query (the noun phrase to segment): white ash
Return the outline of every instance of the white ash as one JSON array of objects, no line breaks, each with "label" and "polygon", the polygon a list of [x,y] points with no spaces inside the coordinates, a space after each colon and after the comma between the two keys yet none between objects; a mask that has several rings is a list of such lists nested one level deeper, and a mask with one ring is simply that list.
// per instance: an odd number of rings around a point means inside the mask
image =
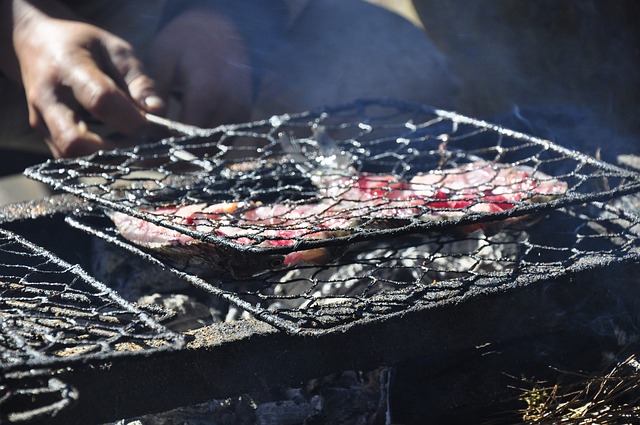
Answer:
[{"label": "white ash", "polygon": [[251,314],[244,310],[239,308],[232,304],[230,304],[226,315],[223,322],[230,322],[238,320],[247,319],[252,318]]},{"label": "white ash", "polygon": [[622,154],[624,155],[618,155],[617,157],[617,161],[620,165],[637,170],[640,170],[640,156],[636,155],[626,154]]},{"label": "white ash", "polygon": [[157,294],[141,297],[137,303],[142,306],[149,305],[160,305],[176,313],[173,318],[162,324],[173,331],[180,332],[195,329],[213,324],[222,320],[222,313],[213,306],[206,305],[192,297],[182,294]]},{"label": "white ash", "polygon": [[273,288],[274,295],[281,298],[272,304],[270,308],[304,308],[310,304],[324,304],[344,301],[344,297],[355,296],[370,296],[377,293],[396,290],[411,285],[424,285],[456,279],[474,274],[485,274],[512,269],[516,266],[517,258],[520,248],[519,244],[527,235],[523,232],[504,232],[488,237],[478,231],[464,238],[453,238],[441,237],[436,239],[425,236],[411,236],[402,240],[412,242],[399,250],[395,245],[395,241],[374,242],[360,245],[353,258],[339,262],[335,265],[318,268],[299,268],[286,272],[278,279],[279,283]]}]

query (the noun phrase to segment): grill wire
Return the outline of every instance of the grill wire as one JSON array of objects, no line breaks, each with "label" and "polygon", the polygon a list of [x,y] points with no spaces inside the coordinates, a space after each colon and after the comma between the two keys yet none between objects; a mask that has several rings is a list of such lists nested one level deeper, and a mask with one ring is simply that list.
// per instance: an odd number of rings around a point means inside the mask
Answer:
[{"label": "grill wire", "polygon": [[[269,120],[210,130],[210,137],[192,137],[172,138],[133,149],[102,152],[86,158],[51,161],[26,171],[27,175],[105,206],[159,224],[164,217],[145,213],[144,210],[168,204],[180,205],[225,202],[248,202],[294,206],[329,200],[338,208],[342,206],[341,199],[324,195],[310,181],[314,175],[337,179],[343,176],[345,164],[332,160],[332,155],[350,159],[350,173],[374,173],[388,175],[405,182],[418,173],[436,169],[447,169],[480,161],[530,168],[533,179],[544,181],[554,178],[567,184],[568,190],[563,195],[532,202],[535,192],[524,188],[525,198],[511,200],[508,211],[487,213],[473,210],[474,202],[456,209],[465,214],[436,220],[424,219],[423,214],[434,211],[427,203],[405,218],[406,222],[391,229],[365,225],[396,204],[383,202],[355,209],[360,223],[345,236],[318,239],[292,236],[298,248],[321,246],[387,237],[391,235],[501,218],[595,200],[604,200],[639,190],[639,175],[549,142],[456,114],[432,109],[426,106],[387,101],[362,101],[350,106],[292,115],[277,116]],[[283,252],[291,248],[276,246],[262,246],[260,242],[274,237],[260,232],[249,220],[245,228],[254,230],[249,242],[238,243],[237,237],[217,235],[172,223],[163,224],[204,241],[215,242],[241,252]],[[297,140],[299,150],[293,153],[282,150],[283,138]],[[270,229],[286,230],[299,228],[303,223],[293,220]],[[327,230],[308,222],[309,217],[303,217],[310,232]],[[326,150],[317,132],[336,144]],[[231,221],[240,228],[244,228],[232,214]],[[381,191],[391,192],[391,184],[382,186]]]},{"label": "grill wire", "polygon": [[[65,262],[49,252],[10,232],[0,229],[0,369],[2,373],[0,384],[0,419],[15,422],[34,419],[41,415],[55,414],[58,410],[69,406],[75,398],[74,390],[55,378],[51,378],[50,368],[61,367],[77,360],[112,358],[116,356],[149,353],[160,350],[177,349],[183,345],[182,338],[155,322],[150,315],[136,308],[103,284],[94,280],[78,267]],[[29,408],[22,412],[26,402]]]},{"label": "grill wire", "polygon": [[[277,116],[269,120],[211,130],[209,137],[170,138],[159,143],[126,150],[102,152],[86,158],[51,161],[26,171],[27,175],[117,211],[177,230],[184,234],[225,248],[226,255],[245,254],[284,253],[309,248],[342,245],[416,232],[507,218],[595,200],[603,200],[637,191],[640,184],[639,175],[542,140],[459,115],[419,105],[390,101],[362,101],[352,105],[292,115]],[[459,167],[470,166],[472,171],[486,162],[513,167],[528,167],[533,180],[544,182],[560,181],[567,185],[566,192],[553,196],[537,196],[535,189],[517,189],[525,195],[522,199],[494,200],[480,197],[482,204],[505,205],[498,211],[485,212],[478,209],[479,200],[470,194],[456,199],[467,205],[435,207],[429,202],[417,205],[405,189],[398,190],[408,198],[406,204],[391,199],[396,182],[407,182],[417,175],[432,170],[455,170],[452,178],[463,177]],[[233,235],[210,231],[221,223],[210,220],[206,232],[170,220],[171,214],[150,214],[150,210],[168,205],[214,204],[223,202],[251,204],[225,214],[223,221],[233,227]],[[296,207],[321,204],[327,208],[266,226],[260,221],[248,217],[258,204],[281,207],[279,213],[290,214]],[[347,189],[362,183],[351,178],[343,182],[346,165],[333,157],[350,160],[348,174],[367,175],[374,173],[396,181],[374,180],[380,187],[377,194],[368,191],[366,200],[354,199]],[[330,190],[320,190],[310,182],[319,174],[329,181]],[[283,139],[296,140],[299,150],[292,152],[282,151]],[[335,142],[335,147],[323,150],[321,137]],[[386,220],[402,209],[403,221]],[[312,235],[328,230],[330,235],[319,238]],[[285,238],[276,233],[290,231]],[[292,243],[277,243],[284,239]]]},{"label": "grill wire", "polygon": [[[91,201],[92,211],[68,217],[68,224],[106,240],[168,270],[207,293],[213,294],[260,320],[293,334],[318,336],[426,308],[461,302],[465,299],[593,268],[638,261],[640,218],[616,206],[624,206],[619,197],[639,191],[639,175],[543,140],[470,118],[421,105],[387,100],[369,100],[338,107],[275,117],[268,120],[213,129],[200,136],[180,136],[129,149],[100,152],[84,158],[50,161],[25,171],[26,175]],[[47,371],[82,358],[110,359],[115,356],[183,348],[183,340],[88,274],[14,234],[0,231],[1,305],[0,352],[0,412],[14,412],[24,396],[44,400],[9,418],[14,422],[52,413],[73,403],[76,394],[62,382],[50,379]],[[566,182],[567,191],[550,197],[539,197],[531,190],[521,199],[509,201],[509,208],[489,213],[476,210],[477,199],[452,212],[423,205],[400,220],[389,218],[396,204],[385,202],[351,206],[359,216],[348,228],[329,227],[325,238],[308,237],[315,232],[327,231],[322,215],[266,226],[241,220],[242,208],[223,217],[235,228],[252,231],[242,243],[237,237],[204,232],[149,211],[169,206],[234,202],[256,205],[285,205],[289,208],[326,202],[339,210],[345,205],[342,198],[323,194],[314,180],[320,175],[337,181],[347,174],[391,176],[402,183],[431,170],[451,170],[486,162],[511,167],[528,167],[533,179]],[[202,277],[124,239],[107,216],[115,211],[158,224],[219,248],[215,253],[229,261],[243,257],[258,262],[267,257],[318,248],[339,252],[324,264],[300,265],[282,270],[267,270],[238,280],[224,272]],[[304,233],[280,238],[272,232],[304,229]],[[295,151],[282,150],[288,139],[298,143]],[[330,142],[328,152],[321,139],[325,136]],[[394,188],[388,184],[381,192],[388,193]],[[220,223],[209,221],[210,229]]]},{"label": "grill wire", "polygon": [[[334,108],[274,117],[268,120],[210,130],[205,137],[178,137],[127,150],[101,152],[85,158],[51,161],[26,171],[27,175],[88,199],[106,210],[117,211],[177,230],[221,249],[214,254],[230,262],[257,263],[270,255],[319,248],[341,253],[322,265],[299,265],[283,271],[265,271],[238,281],[224,271],[202,278],[183,264],[177,266],[156,252],[149,255],[121,238],[99,207],[92,216],[69,218],[69,223],[167,267],[200,288],[217,295],[280,328],[293,333],[318,333],[365,318],[380,318],[421,305],[447,302],[484,290],[565,274],[604,261],[620,261],[635,255],[637,222],[629,217],[612,220],[594,205],[573,207],[586,202],[605,201],[638,190],[639,175],[549,142],[470,118],[421,105],[387,100],[370,100]],[[206,221],[207,232],[169,220],[172,214],[150,214],[153,209],[168,206],[236,202],[286,205],[288,209],[325,202],[337,210],[345,206],[340,194],[332,197],[312,182],[319,175],[333,183],[346,173],[385,175],[403,182],[430,170],[458,170],[462,167],[482,167],[486,162],[514,168],[526,167],[534,180],[566,183],[566,192],[536,197],[535,189],[523,189],[526,197],[508,200],[509,208],[495,212],[479,212],[471,195],[468,205],[444,213],[427,205],[397,221],[389,218],[397,204],[353,201],[349,206],[359,215],[355,225],[331,228],[323,238],[286,235],[293,243],[264,243],[278,237],[264,232],[303,229],[305,233],[327,231],[320,216],[295,218],[267,226],[260,222],[242,221],[236,212],[225,213],[224,220],[236,229],[247,230],[243,244],[234,236],[215,234],[210,229],[220,224],[214,220]],[[298,143],[295,150],[281,149],[292,139]],[[485,231],[506,218],[512,224]],[[384,186],[380,198],[394,189]],[[471,231],[479,227],[486,232]]]},{"label": "grill wire", "polygon": [[102,238],[169,270],[201,289],[218,296],[258,318],[290,333],[319,336],[324,333],[350,327],[362,320],[382,320],[394,314],[405,314],[411,310],[458,302],[472,296],[505,290],[537,281],[556,278],[584,270],[637,260],[639,253],[640,217],[602,203],[554,210],[531,231],[508,229],[490,237],[479,231],[469,235],[446,234],[441,232],[397,237],[389,241],[361,242],[352,245],[345,255],[325,265],[301,266],[285,271],[267,273],[253,279],[242,280],[203,278],[172,268],[133,245],[119,239],[117,232],[110,226],[101,227],[90,217],[69,217],[67,221],[72,226]]}]

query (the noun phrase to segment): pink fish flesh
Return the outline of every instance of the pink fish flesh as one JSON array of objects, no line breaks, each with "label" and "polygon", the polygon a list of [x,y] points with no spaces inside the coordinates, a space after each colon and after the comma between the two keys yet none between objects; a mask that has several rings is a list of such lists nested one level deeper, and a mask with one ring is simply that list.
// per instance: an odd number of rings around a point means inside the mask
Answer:
[{"label": "pink fish flesh", "polygon": [[[364,227],[387,226],[410,219],[441,220],[459,217],[469,212],[499,212],[515,208],[518,202],[543,202],[566,193],[567,184],[528,167],[509,167],[487,162],[475,162],[454,168],[417,174],[408,183],[390,175],[360,173],[349,177],[322,176],[318,181],[318,201],[302,203],[282,203],[267,205],[251,202],[232,202],[162,207],[144,212],[164,217],[173,223],[189,227],[195,231],[222,237],[239,245],[263,247],[294,246],[300,239],[322,239],[349,235],[355,231],[354,226]],[[111,217],[121,235],[130,241],[153,252],[180,257],[198,249],[202,257],[193,268],[196,274],[218,274],[228,272],[235,278],[246,278],[270,270],[302,264],[322,264],[342,254],[345,248],[327,247],[293,251],[283,255],[265,255],[258,253],[243,253],[221,244],[209,244],[174,230],[114,211]],[[494,232],[510,221],[463,226],[462,231],[468,233],[477,230]]]}]

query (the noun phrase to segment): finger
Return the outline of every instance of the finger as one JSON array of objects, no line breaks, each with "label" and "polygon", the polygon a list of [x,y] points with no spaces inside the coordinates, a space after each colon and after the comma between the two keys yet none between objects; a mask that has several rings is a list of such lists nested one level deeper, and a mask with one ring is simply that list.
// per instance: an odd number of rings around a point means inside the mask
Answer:
[{"label": "finger", "polygon": [[152,113],[161,113],[164,109],[165,105],[161,97],[156,93],[155,83],[152,78],[145,73],[142,63],[135,55],[133,50],[130,45],[118,41],[109,43],[105,47],[107,56],[106,60],[112,70],[110,74],[116,83],[131,96],[142,109]]},{"label": "finger", "polygon": [[99,136],[94,133],[90,132],[86,124],[82,121],[77,119],[75,112],[63,103],[54,103],[45,109],[32,112],[36,115],[31,121],[45,131],[46,136],[45,139],[54,157],[73,157],[86,155],[102,149],[109,149],[113,147],[111,143],[102,140]]},{"label": "finger", "polygon": [[125,134],[138,134],[148,125],[141,112],[128,95],[119,88],[113,80],[102,72],[91,59],[87,58],[86,60],[75,65],[71,74],[69,85],[77,102],[93,116],[114,129]]}]

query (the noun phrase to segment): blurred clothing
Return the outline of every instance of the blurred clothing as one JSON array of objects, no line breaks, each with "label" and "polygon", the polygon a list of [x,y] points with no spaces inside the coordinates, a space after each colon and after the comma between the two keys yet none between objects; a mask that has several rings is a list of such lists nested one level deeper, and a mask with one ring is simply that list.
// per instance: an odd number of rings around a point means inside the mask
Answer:
[{"label": "blurred clothing", "polygon": [[[261,0],[195,0],[191,1],[161,0],[126,1],[122,0],[101,0],[83,1],[65,0],[81,16],[130,42],[143,60],[149,43],[160,27],[187,6],[212,7],[224,14],[237,25],[248,46],[255,81],[253,118],[258,119],[277,114],[302,111],[328,105],[346,103],[358,98],[390,97],[427,103],[444,108],[454,108],[458,85],[446,59],[421,29],[400,16],[361,0],[283,0],[266,2]],[[0,145],[14,149],[46,152],[47,148],[41,137],[29,128],[26,103],[20,89],[8,82],[0,80]]]}]

